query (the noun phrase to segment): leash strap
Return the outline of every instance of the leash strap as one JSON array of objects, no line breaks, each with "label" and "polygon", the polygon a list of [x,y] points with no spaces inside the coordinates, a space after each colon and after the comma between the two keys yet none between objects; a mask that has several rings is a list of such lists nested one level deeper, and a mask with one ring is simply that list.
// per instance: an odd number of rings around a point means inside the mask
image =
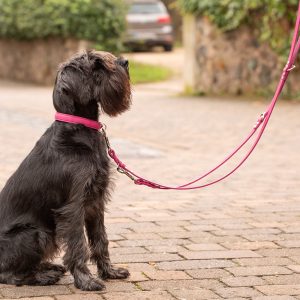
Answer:
[{"label": "leash strap", "polygon": [[[154,189],[175,190],[191,190],[198,189],[210,186],[222,181],[237,171],[250,156],[258,144],[262,136],[269,121],[277,101],[281,93],[290,72],[296,67],[295,62],[300,49],[300,39],[299,35],[300,21],[300,1],[299,1],[297,17],[290,51],[287,63],[283,70],[282,74],[274,95],[270,103],[265,112],[261,114],[253,128],[249,134],[243,142],[220,163],[215,167],[198,178],[181,186],[174,187],[162,185],[144,178],[131,171],[127,167],[118,157],[115,151],[111,148],[104,126],[101,130],[105,138],[108,150],[108,155],[113,159],[117,166],[117,171],[129,177],[135,184],[147,186]],[[225,175],[215,180],[205,184],[193,186],[194,184],[205,178],[220,168],[245,146],[258,130],[260,127],[260,130],[252,146],[240,163],[232,170]]]}]

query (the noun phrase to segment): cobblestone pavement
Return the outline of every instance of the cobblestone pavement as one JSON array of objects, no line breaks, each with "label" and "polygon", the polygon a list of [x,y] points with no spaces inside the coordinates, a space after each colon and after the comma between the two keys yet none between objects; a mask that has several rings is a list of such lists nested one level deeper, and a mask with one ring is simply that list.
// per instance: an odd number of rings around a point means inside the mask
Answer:
[{"label": "cobblestone pavement", "polygon": [[[300,105],[292,102],[279,102],[265,136],[255,153],[239,172],[226,181],[208,189],[188,192],[157,191],[134,185],[125,177],[116,174],[116,190],[109,206],[106,221],[110,242],[111,259],[115,263],[129,268],[132,277],[125,281],[108,281],[106,292],[90,293],[82,292],[74,288],[71,276],[67,274],[57,285],[46,287],[19,287],[0,285],[0,298],[7,299],[71,300],[170,299],[300,299],[300,198],[299,194],[300,170],[299,154],[300,144]],[[170,184],[183,183],[211,167],[240,142],[254,124],[260,113],[264,111],[266,103],[255,100],[242,101],[225,99],[185,98],[173,94],[170,89],[166,90],[162,84],[135,87],[134,104],[131,111],[116,119],[105,119],[112,142],[128,166],[151,179]],[[51,101],[51,89],[0,82],[0,185],[2,186],[50,123],[54,112]],[[90,269],[95,273],[95,269],[91,264]],[[225,173],[225,168],[218,175]]]}]

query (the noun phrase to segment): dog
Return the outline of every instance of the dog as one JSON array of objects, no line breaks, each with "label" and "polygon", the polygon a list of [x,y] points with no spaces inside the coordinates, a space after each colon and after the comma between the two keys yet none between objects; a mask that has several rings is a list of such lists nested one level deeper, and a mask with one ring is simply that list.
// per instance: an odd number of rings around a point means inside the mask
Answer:
[{"label": "dog", "polygon": [[[105,206],[110,199],[111,176],[110,165],[103,133],[80,124],[73,124],[55,121],[38,141],[32,150],[9,179],[0,194],[0,283],[16,285],[54,285],[68,269],[74,277],[74,286],[85,291],[102,290],[105,286],[102,279],[126,279],[130,274],[125,268],[114,268],[110,262],[107,237],[104,224]],[[110,116],[116,116],[129,109],[131,102],[131,90],[128,66],[128,61],[106,52],[87,51],[76,55],[59,66],[53,92],[53,103],[57,112],[73,115],[97,121],[100,114],[104,113]],[[65,251],[63,262],[64,266],[50,263],[61,248]],[[98,278],[92,276],[86,264],[89,259],[97,265]]]}]

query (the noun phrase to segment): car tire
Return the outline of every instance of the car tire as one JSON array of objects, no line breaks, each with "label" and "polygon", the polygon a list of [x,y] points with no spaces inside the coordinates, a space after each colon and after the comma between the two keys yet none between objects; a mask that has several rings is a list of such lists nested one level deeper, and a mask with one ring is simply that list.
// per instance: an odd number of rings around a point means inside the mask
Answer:
[{"label": "car tire", "polygon": [[164,51],[169,52],[171,52],[173,49],[173,45],[171,44],[167,45],[164,45],[164,47],[163,45]]}]

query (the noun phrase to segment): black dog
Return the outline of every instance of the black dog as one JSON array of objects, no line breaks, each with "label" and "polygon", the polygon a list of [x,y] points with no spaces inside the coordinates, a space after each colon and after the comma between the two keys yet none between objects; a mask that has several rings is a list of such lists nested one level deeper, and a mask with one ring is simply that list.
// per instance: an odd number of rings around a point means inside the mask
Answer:
[{"label": "black dog", "polygon": [[[100,290],[104,288],[103,281],[93,278],[86,264],[89,258],[96,263],[99,277],[103,279],[127,278],[130,272],[123,268],[114,269],[111,264],[108,251],[108,242],[104,224],[104,215],[105,205],[109,199],[110,170],[104,137],[100,132],[81,125],[72,124],[55,121],[45,133],[6,184],[0,195],[0,283],[23,285],[48,285],[56,283],[66,270],[63,266],[51,264],[51,260],[57,252],[60,245],[64,246],[65,254],[63,259],[65,267],[73,274],[76,287],[85,290]],[[105,52],[87,52],[78,55],[60,66],[56,80],[53,95],[54,106],[57,111],[98,121],[99,110],[113,117],[128,109],[131,103],[131,90],[128,71],[128,61]],[[88,243],[85,236],[86,231]]]}]

